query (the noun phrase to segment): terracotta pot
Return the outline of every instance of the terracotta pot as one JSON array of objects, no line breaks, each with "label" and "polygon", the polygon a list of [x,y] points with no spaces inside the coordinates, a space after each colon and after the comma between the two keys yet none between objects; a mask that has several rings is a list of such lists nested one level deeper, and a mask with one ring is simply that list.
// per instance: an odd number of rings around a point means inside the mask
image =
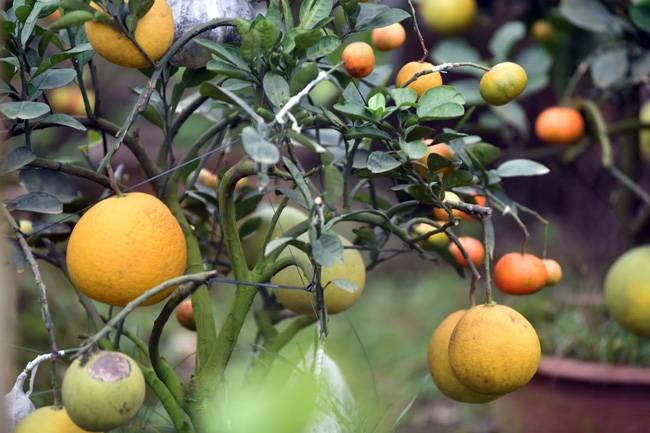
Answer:
[{"label": "terracotta pot", "polygon": [[561,358],[543,357],[537,374],[529,385],[520,390],[496,400],[492,406],[498,433],[650,433],[650,368],[643,368],[584,362]]}]

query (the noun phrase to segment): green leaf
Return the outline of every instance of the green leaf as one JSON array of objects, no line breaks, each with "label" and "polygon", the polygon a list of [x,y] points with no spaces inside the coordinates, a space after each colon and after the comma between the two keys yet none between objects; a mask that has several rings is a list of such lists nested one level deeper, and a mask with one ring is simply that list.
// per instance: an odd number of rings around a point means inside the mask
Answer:
[{"label": "green leaf", "polygon": [[381,173],[389,171],[398,167],[402,164],[389,154],[389,153],[381,151],[374,151],[368,156],[367,167],[372,173]]},{"label": "green leaf", "polygon": [[278,41],[281,35],[280,31],[273,23],[273,22],[267,19],[264,19],[255,24],[253,31],[259,34],[259,38],[260,44],[261,49],[267,52],[271,51]]},{"label": "green leaf", "polygon": [[342,260],[343,254],[343,246],[339,237],[336,233],[326,232],[321,234],[321,236],[312,243],[312,255],[315,262],[324,267],[332,266],[337,261]]},{"label": "green leaf", "polygon": [[518,102],[513,101],[509,103],[501,106],[489,106],[490,110],[494,113],[508,124],[516,128],[520,135],[526,138],[528,137],[530,124],[526,112]]},{"label": "green leaf", "polygon": [[294,39],[296,48],[299,50],[306,50],[311,47],[318,43],[324,36],[323,31],[319,29],[309,30],[300,30],[296,29],[295,32],[296,33]]},{"label": "green leaf", "polygon": [[347,139],[359,139],[370,138],[382,140],[391,140],[392,138],[388,133],[376,127],[372,126],[364,126],[362,127],[353,127],[346,130],[344,134]]},{"label": "green leaf", "polygon": [[254,127],[248,126],[243,129],[241,136],[244,149],[249,156],[256,162],[264,164],[274,164],[280,160],[280,153],[277,147],[263,138]]},{"label": "green leaf", "polygon": [[311,0],[302,3],[309,5],[310,2],[312,7],[305,7],[303,11],[301,7],[300,22],[300,27],[306,29],[313,29],[322,21],[329,17],[332,11],[333,5],[333,0]]},{"label": "green leaf", "polygon": [[264,75],[263,83],[263,87],[266,95],[270,102],[277,108],[281,108],[286,104],[290,97],[290,92],[289,85],[282,76],[274,73],[268,73]]},{"label": "green leaf", "polygon": [[154,0],[129,0],[128,4],[128,8],[130,12],[138,18],[144,17],[154,4]]},{"label": "green leaf", "polygon": [[601,2],[594,0],[563,0],[559,8],[561,14],[574,25],[583,29],[595,32],[603,32],[610,31],[619,32],[620,26],[616,19]]},{"label": "green leaf", "polygon": [[410,107],[414,105],[417,101],[417,94],[414,90],[409,87],[404,88],[395,88],[391,89],[391,95],[397,107]]},{"label": "green leaf", "polygon": [[339,278],[340,279],[334,279],[329,282],[330,284],[334,284],[346,292],[354,294],[355,293],[359,290],[358,286],[354,282],[347,279],[343,279]]},{"label": "green leaf", "polygon": [[20,170],[20,183],[25,187],[28,192],[40,192],[49,194],[55,197],[60,201],[64,203],[69,203],[76,199],[80,196],[79,190],[76,188],[75,183],[70,176],[55,170],[27,167]]},{"label": "green leaf", "polygon": [[489,48],[495,57],[495,61],[499,62],[507,59],[510,52],[516,43],[522,39],[526,34],[526,27],[524,23],[519,21],[512,21],[502,25],[492,37],[489,44]]},{"label": "green leaf", "polygon": [[355,31],[359,32],[376,28],[383,27],[402,21],[412,17],[409,13],[401,9],[388,7],[384,5],[368,3],[359,4],[360,7],[356,22]]},{"label": "green leaf", "polygon": [[365,107],[355,104],[351,104],[348,103],[344,104],[336,104],[332,107],[336,110],[344,114],[349,118],[353,120],[360,120],[373,121],[375,120],[368,112]]},{"label": "green leaf", "polygon": [[[477,49],[471,46],[465,39],[459,38],[446,38],[436,45],[433,49],[431,55],[432,59],[438,64],[443,63],[463,62],[480,63],[481,59],[480,55]],[[461,72],[478,76],[482,76],[484,72],[478,69],[470,67],[455,68],[454,71]]]},{"label": "green leaf", "polygon": [[464,170],[454,170],[443,178],[442,186],[446,189],[467,186],[473,185],[475,179],[471,172]]},{"label": "green leaf", "polygon": [[18,101],[20,102],[8,102],[0,104],[0,112],[10,119],[28,120],[37,118],[51,111],[50,108],[46,103],[36,102]]},{"label": "green leaf", "polygon": [[37,0],[33,5],[32,9],[30,13],[22,27],[20,38],[21,46],[25,47],[27,43],[33,32],[40,15],[40,11],[42,10],[45,5],[45,2]]},{"label": "green leaf", "polygon": [[548,83],[549,79],[548,73],[552,65],[552,58],[548,51],[539,45],[533,45],[525,48],[515,57],[515,62],[525,69],[528,77],[528,83],[525,90],[525,95],[544,89]]},{"label": "green leaf", "polygon": [[534,176],[545,175],[551,171],[545,166],[535,161],[524,159],[513,159],[502,164],[495,170],[500,177],[511,177]]},{"label": "green leaf", "polygon": [[381,93],[377,93],[371,97],[368,102],[368,110],[374,114],[375,116],[380,117],[384,114],[386,106],[386,101],[385,96]]},{"label": "green leaf", "polygon": [[211,60],[206,66],[207,70],[227,77],[249,81],[251,81],[254,79],[250,73],[230,64],[230,63],[219,60]]},{"label": "green leaf", "polygon": [[63,204],[54,196],[44,192],[32,192],[18,197],[7,205],[11,211],[20,211],[33,212],[45,214],[60,214],[63,210]]},{"label": "green leaf", "polygon": [[50,30],[54,31],[66,28],[77,27],[94,18],[94,13],[89,12],[81,10],[76,10],[64,14],[57,20],[49,26]]},{"label": "green leaf", "polygon": [[629,12],[630,17],[633,23],[639,28],[647,32],[650,32],[650,2],[642,1],[630,7]]},{"label": "green leaf", "polygon": [[602,89],[606,88],[624,79],[627,73],[628,67],[628,51],[624,48],[620,48],[606,51],[598,55],[591,64],[591,76],[595,84]]},{"label": "green leaf", "polygon": [[299,144],[314,152],[319,153],[325,153],[326,149],[316,142],[302,134],[292,130],[288,130],[287,134],[288,134],[290,138]]},{"label": "green leaf", "polygon": [[337,167],[332,164],[323,166],[324,186],[324,191],[323,198],[328,205],[335,207],[343,192],[343,187],[344,183],[343,176]]},{"label": "green leaf", "polygon": [[451,86],[440,86],[429,90],[421,97],[417,111],[417,115],[422,119],[449,119],[462,116],[464,113],[464,109],[463,105],[465,102],[463,95]]},{"label": "green leaf", "polygon": [[69,127],[77,130],[84,131],[86,130],[86,127],[73,117],[66,114],[60,113],[55,113],[45,117],[40,120],[42,123],[49,124],[55,124]]},{"label": "green leaf", "polygon": [[291,95],[295,95],[301,91],[312,81],[318,76],[318,68],[317,64],[313,62],[304,63],[301,67],[297,68],[290,81],[290,85],[289,86]]},{"label": "green leaf", "polygon": [[72,82],[76,77],[76,70],[67,68],[65,69],[49,69],[40,74],[35,76],[32,80],[32,85],[41,90],[47,90],[62,87]]},{"label": "green leaf", "polygon": [[422,139],[413,141],[407,142],[400,140],[400,146],[406,153],[409,159],[419,159],[423,158],[426,153],[427,146]]},{"label": "green leaf", "polygon": [[432,172],[436,172],[441,169],[446,168],[452,167],[452,164],[450,160],[440,155],[435,153],[430,153],[427,158],[427,163],[428,171]]},{"label": "green leaf", "polygon": [[302,174],[298,168],[289,158],[283,157],[283,161],[285,165],[291,174],[294,181],[303,196],[306,203],[312,203],[312,196],[308,186]]},{"label": "green leaf", "polygon": [[493,145],[487,143],[481,142],[476,143],[472,143],[466,147],[466,151],[473,156],[476,161],[483,167],[486,167],[493,162],[499,158],[501,154],[501,150],[497,147]]},{"label": "green leaf", "polygon": [[232,65],[244,70],[248,71],[250,69],[246,63],[237,53],[230,50],[223,44],[217,43],[208,39],[198,38],[193,40],[194,42],[210,51],[214,55],[218,57],[222,60]]},{"label": "green leaf", "polygon": [[26,146],[18,147],[8,154],[2,163],[0,167],[0,176],[7,174],[25,166],[36,159],[36,155],[28,148]]},{"label": "green leaf", "polygon": [[306,54],[307,59],[312,60],[316,60],[320,58],[324,57],[332,53],[339,47],[341,43],[340,39],[337,36],[329,35],[319,39],[317,43],[309,47]]}]

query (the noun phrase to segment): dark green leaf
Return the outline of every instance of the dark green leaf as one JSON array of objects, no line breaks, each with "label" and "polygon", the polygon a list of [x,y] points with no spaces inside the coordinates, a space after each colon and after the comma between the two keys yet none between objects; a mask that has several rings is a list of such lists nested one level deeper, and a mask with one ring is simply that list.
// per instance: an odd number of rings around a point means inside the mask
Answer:
[{"label": "dark green leaf", "polygon": [[0,112],[10,119],[16,119],[25,120],[34,119],[43,115],[49,112],[50,108],[46,103],[36,102],[18,101],[20,102],[8,102],[0,104]]},{"label": "dark green leaf", "polygon": [[325,190],[324,191],[323,198],[328,205],[335,207],[343,192],[343,184],[344,186],[343,176],[337,167],[331,164],[323,166],[324,186]]},{"label": "dark green leaf", "polygon": [[411,17],[411,15],[402,9],[392,8],[384,5],[368,3],[359,4],[360,8],[356,23],[355,31],[363,31],[386,26],[396,23]]},{"label": "dark green leaf", "polygon": [[310,8],[301,9],[300,20],[300,27],[307,29],[312,29],[319,23],[327,18],[331,13],[333,5],[333,0],[311,0],[303,3],[312,3]]},{"label": "dark green leaf", "polygon": [[55,197],[60,201],[64,203],[68,203],[76,199],[80,194],[73,180],[69,175],[53,170],[28,167],[22,169],[19,176],[21,184],[30,192],[40,192],[47,193]]},{"label": "dark green leaf", "polygon": [[129,0],[128,4],[128,8],[130,12],[138,18],[144,17],[154,4],[154,0]]},{"label": "dark green leaf", "polygon": [[341,43],[340,39],[336,36],[329,35],[319,39],[317,43],[309,47],[306,54],[307,59],[312,60],[316,60],[320,58],[324,57],[332,53],[339,47]]},{"label": "dark green leaf", "polygon": [[312,81],[317,77],[318,73],[318,67],[316,63],[310,62],[311,63],[306,63],[299,67],[293,75],[290,82],[290,91],[291,95],[295,95],[301,91]]},{"label": "dark green leaf", "polygon": [[32,85],[41,90],[47,90],[62,87],[72,82],[76,77],[76,71],[73,69],[49,69],[38,75],[32,79]]},{"label": "dark green leaf", "polygon": [[291,174],[296,185],[302,194],[304,198],[306,203],[312,203],[312,196],[308,186],[302,174],[298,168],[289,158],[283,157],[283,161],[285,165]]},{"label": "dark green leaf", "polygon": [[471,172],[464,170],[454,170],[445,176],[442,183],[444,188],[453,188],[472,185],[474,184],[475,179]]},{"label": "dark green leaf", "polygon": [[532,176],[544,175],[549,173],[549,169],[543,165],[534,161],[525,159],[515,159],[502,163],[495,172],[501,177],[509,177]]},{"label": "dark green leaf", "polygon": [[48,27],[52,30],[58,30],[66,28],[76,27],[81,25],[88,21],[92,20],[94,16],[94,13],[89,12],[81,10],[77,10],[66,13]]},{"label": "dark green leaf", "polygon": [[369,170],[373,173],[381,173],[389,171],[398,167],[402,164],[389,154],[389,153],[381,151],[374,151],[368,156],[367,166]]},{"label": "dark green leaf", "polygon": [[263,138],[254,127],[248,126],[242,130],[242,143],[245,151],[255,162],[266,164],[274,164],[280,160],[280,153],[277,147]]},{"label": "dark green leaf", "polygon": [[60,214],[63,210],[63,205],[56,197],[50,194],[42,192],[32,192],[17,198],[8,204],[8,208],[13,211],[23,211],[47,214]]},{"label": "dark green leaf", "polygon": [[28,164],[36,159],[36,155],[28,148],[26,146],[18,147],[8,154],[6,158],[2,163],[0,170],[0,176],[14,171]]},{"label": "dark green leaf", "polygon": [[501,150],[497,147],[493,145],[482,142],[477,143],[472,143],[466,147],[467,152],[471,154],[475,159],[482,167],[486,167],[497,159],[498,159],[501,154]]},{"label": "dark green leaf", "polygon": [[42,123],[51,124],[55,124],[69,127],[77,130],[84,131],[86,130],[86,127],[73,117],[66,114],[60,113],[55,113],[45,117],[40,120]]},{"label": "dark green leaf", "polygon": [[639,28],[647,32],[650,32],[650,2],[643,2],[643,1],[630,7],[629,11],[630,17],[633,23]]}]

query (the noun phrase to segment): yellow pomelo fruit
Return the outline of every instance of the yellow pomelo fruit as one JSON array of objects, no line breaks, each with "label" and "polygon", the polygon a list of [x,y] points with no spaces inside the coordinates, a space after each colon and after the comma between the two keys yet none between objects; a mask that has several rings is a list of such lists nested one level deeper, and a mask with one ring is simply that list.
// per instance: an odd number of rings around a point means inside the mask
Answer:
[{"label": "yellow pomelo fruit", "polygon": [[[67,262],[69,275],[72,281],[81,292],[98,301],[122,307],[146,291],[169,279],[182,275],[185,271],[187,254],[185,240],[180,226],[168,208],[157,198],[148,194],[135,192],[102,200],[89,209],[79,220],[72,231],[67,248]],[[143,305],[148,305],[162,300],[173,291],[173,287],[152,298]]]},{"label": "yellow pomelo fruit", "polygon": [[[366,277],[365,264],[361,255],[358,250],[350,249],[344,249],[342,262],[336,261],[330,266],[321,268],[321,284],[324,289],[325,305],[329,314],[335,314],[348,309],[358,300],[364,289]],[[295,312],[305,314],[314,314],[316,307],[314,294],[303,290],[287,289],[276,289],[275,295],[277,299],[284,307]],[[274,284],[299,287],[307,287],[313,275],[306,275],[295,266],[289,266],[278,273],[270,280]],[[294,247],[288,247],[282,252],[281,257],[292,256],[307,269],[312,269],[308,256],[302,251]],[[346,280],[352,283],[357,287],[343,287],[333,282],[335,280]],[[352,245],[347,239],[338,235],[344,247]]]},{"label": "yellow pomelo fruit", "polygon": [[[450,239],[444,232],[440,232],[431,235],[427,238],[417,243],[423,248],[426,249],[433,249],[445,247],[450,244]],[[433,225],[424,223],[420,223],[414,226],[413,229],[415,236],[420,236],[435,230],[440,227],[445,223],[443,222],[439,222],[437,227]]]},{"label": "yellow pomelo fruit", "polygon": [[449,348],[449,362],[456,377],[464,384],[475,391],[486,394],[504,394],[522,387],[530,381],[537,370],[541,356],[541,348],[538,336],[532,325],[519,313],[510,307],[494,304],[474,306],[460,319],[451,336]]},{"label": "yellow pomelo fruit", "polygon": [[61,389],[64,406],[72,420],[78,425],[90,431],[108,431],[125,424],[136,415],[144,401],[146,388],[143,375],[137,363],[131,357],[119,352],[101,351],[91,355],[88,359],[78,358],[67,368]]},{"label": "yellow pomelo fruit", "polygon": [[466,312],[466,310],[459,310],[446,317],[435,330],[430,339],[428,349],[428,365],[433,381],[441,392],[448,397],[461,402],[470,403],[485,403],[493,400],[499,397],[498,395],[489,395],[476,392],[466,386],[457,379],[453,372],[449,363],[449,342],[453,331],[458,322]]},{"label": "yellow pomelo fruit", "polygon": [[[85,30],[90,43],[97,53],[110,62],[121,66],[133,68],[143,68],[151,66],[146,58],[135,45],[118,29],[114,26],[97,22],[89,21],[85,23]],[[136,41],[153,61],[157,61],[165,54],[172,44],[174,37],[174,18],[170,7],[166,0],[156,0],[144,17],[139,20],[134,33]],[[90,3],[95,9],[99,9],[96,4]]]},{"label": "yellow pomelo fruit", "polygon": [[617,259],[609,270],[605,280],[605,303],[611,315],[621,326],[642,337],[650,338],[650,266],[650,245],[633,248]]},{"label": "yellow pomelo fruit", "polygon": [[445,35],[458,33],[464,31],[473,24],[476,19],[478,11],[476,0],[422,0],[420,3],[420,13],[430,30],[437,33]]},{"label": "yellow pomelo fruit", "polygon": [[[256,218],[260,218],[260,223],[256,230],[242,239],[242,245],[248,266],[252,268],[263,255],[264,243],[267,234],[270,228],[275,211],[273,207],[269,206],[263,206],[246,220]],[[271,239],[274,239],[280,236],[285,232],[304,221],[308,218],[307,214],[301,210],[293,207],[287,206],[283,210],[274,229]]]},{"label": "yellow pomelo fruit", "polygon": [[38,409],[21,420],[17,425],[13,433],[90,433],[78,427],[70,418],[64,407],[47,406]]}]

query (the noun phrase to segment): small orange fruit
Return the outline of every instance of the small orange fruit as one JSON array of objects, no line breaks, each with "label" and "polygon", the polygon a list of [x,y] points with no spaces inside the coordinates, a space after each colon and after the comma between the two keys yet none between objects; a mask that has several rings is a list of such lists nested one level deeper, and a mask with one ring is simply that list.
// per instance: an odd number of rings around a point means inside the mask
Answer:
[{"label": "small orange fruit", "polygon": [[196,330],[196,326],[195,319],[193,311],[193,307],[191,298],[187,298],[180,303],[177,307],[175,312],[177,320],[181,326],[189,330],[194,331]]},{"label": "small orange fruit", "polygon": [[[408,63],[401,68],[396,78],[396,87],[402,87],[414,77],[417,73],[428,70],[434,67],[431,63],[414,61]],[[408,85],[411,89],[415,90],[418,96],[422,96],[427,91],[432,88],[441,86],[443,83],[441,75],[439,72],[433,72],[419,77]]]},{"label": "small orange fruit", "polygon": [[[474,192],[472,192],[471,195],[475,202],[475,204],[484,207],[487,205],[487,197],[484,195]],[[474,221],[475,219],[473,216],[465,212],[460,213],[460,218],[466,221]]]},{"label": "small orange fruit", "polygon": [[[443,221],[449,221],[449,215],[447,211],[443,208],[434,207],[432,213],[436,220]],[[450,191],[446,191],[444,195],[443,202],[446,203],[463,202],[458,195]],[[463,212],[456,209],[452,209],[452,215],[456,218],[460,218]]]},{"label": "small orange fruit", "polygon": [[540,258],[531,254],[525,254],[514,252],[505,255],[496,263],[493,274],[496,285],[502,292],[513,295],[525,295],[534,293],[542,289],[546,284],[548,276],[546,267]]},{"label": "small orange fruit", "polygon": [[540,113],[535,123],[535,131],[538,138],[543,142],[559,144],[572,144],[578,141],[584,136],[585,130],[585,126],[583,118],[579,112],[573,108],[556,106],[548,108]]},{"label": "small orange fruit", "polygon": [[403,45],[406,39],[406,33],[404,27],[399,23],[395,23],[386,27],[376,28],[372,31],[372,41],[376,48],[382,51],[391,51]]},{"label": "small orange fruit", "polygon": [[547,277],[546,286],[553,286],[557,284],[561,281],[562,277],[562,269],[560,264],[556,260],[550,259],[543,259],[542,261],[546,269],[547,273]]},{"label": "small orange fruit", "polygon": [[537,41],[542,42],[549,41],[553,36],[554,30],[553,26],[548,20],[541,19],[534,22],[531,28],[531,34]]},{"label": "small orange fruit", "polygon": [[[424,143],[427,144],[427,149],[425,155],[418,161],[423,164],[413,164],[416,170],[421,176],[425,176],[427,171],[427,167],[428,159],[429,155],[433,154],[437,154],[447,159],[452,160],[454,156],[453,149],[445,143],[431,144],[433,140],[429,139],[424,141]],[[444,175],[448,174],[451,170],[451,168],[444,168],[439,171]]]},{"label": "small orange fruit", "polygon": [[375,65],[375,57],[374,52],[371,46],[364,42],[353,42],[344,49],[342,53],[342,58],[345,70],[351,76],[357,78],[362,78],[368,76],[373,72]]},{"label": "small orange fruit", "polygon": [[[464,236],[466,237],[459,237],[459,241],[467,253],[472,263],[477,267],[481,266],[483,262],[485,254],[485,249],[483,243],[479,240],[472,237]],[[461,251],[455,243],[451,243],[449,246],[449,251],[462,268],[466,268],[469,266]]]},{"label": "small orange fruit", "polygon": [[494,66],[482,76],[480,83],[480,92],[482,97],[488,104],[496,106],[504,105],[512,101],[525,90],[528,80],[526,72],[522,66],[512,62],[503,62]]},{"label": "small orange fruit", "polygon": [[199,173],[198,180],[199,182],[209,188],[216,189],[218,185],[218,177],[216,174],[205,168],[202,168]]}]

